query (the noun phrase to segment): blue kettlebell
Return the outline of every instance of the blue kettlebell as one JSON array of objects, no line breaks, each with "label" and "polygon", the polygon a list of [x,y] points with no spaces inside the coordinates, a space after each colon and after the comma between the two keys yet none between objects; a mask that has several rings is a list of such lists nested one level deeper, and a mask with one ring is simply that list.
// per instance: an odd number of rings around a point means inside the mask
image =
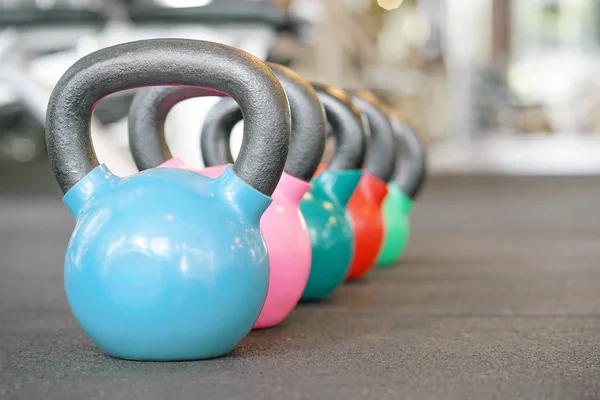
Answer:
[{"label": "blue kettlebell", "polygon": [[[51,96],[47,113],[46,136],[49,158],[58,183],[64,194],[63,200],[75,217],[76,225],[66,251],[64,279],[66,295],[74,316],[82,328],[101,349],[115,357],[139,360],[187,360],[213,358],[230,352],[252,328],[265,301],[269,279],[269,265],[265,243],[259,229],[259,221],[282,174],[290,140],[291,118],[286,95],[277,78],[263,62],[247,53],[225,45],[202,41],[175,39],[153,39],[122,44],[94,52],[77,61],[61,78]],[[245,133],[239,157],[218,179],[211,179],[186,170],[171,168],[154,168],[123,178],[113,175],[105,165],[99,165],[91,142],[90,122],[95,103],[109,94],[128,89],[155,85],[186,85],[227,94],[236,100],[246,116]]]}]

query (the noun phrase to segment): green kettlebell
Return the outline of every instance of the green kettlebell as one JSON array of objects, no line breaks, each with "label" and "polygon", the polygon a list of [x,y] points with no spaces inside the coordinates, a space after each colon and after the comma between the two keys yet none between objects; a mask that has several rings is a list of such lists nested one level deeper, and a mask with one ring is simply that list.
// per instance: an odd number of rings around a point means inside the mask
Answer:
[{"label": "green kettlebell", "polygon": [[424,182],[426,175],[426,148],[413,129],[402,123],[396,116],[390,115],[399,154],[399,164],[396,175],[388,187],[388,194],[384,202],[383,209],[385,228],[384,242],[380,251],[377,262],[380,267],[388,267],[394,265],[403,255],[407,245],[410,234],[410,215],[414,201]]}]

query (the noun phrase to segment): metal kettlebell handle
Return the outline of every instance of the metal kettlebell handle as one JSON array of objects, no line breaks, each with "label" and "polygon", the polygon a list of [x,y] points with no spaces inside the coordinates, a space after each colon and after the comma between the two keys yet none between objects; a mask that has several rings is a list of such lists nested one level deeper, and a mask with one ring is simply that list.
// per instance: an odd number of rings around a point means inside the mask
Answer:
[{"label": "metal kettlebell handle", "polygon": [[367,148],[367,138],[363,128],[363,123],[360,111],[352,101],[348,93],[340,88],[318,83],[312,83],[322,104],[325,109],[327,119],[332,128],[331,132],[335,139],[335,150],[328,167],[331,170],[348,170],[361,169],[364,161]]},{"label": "metal kettlebell handle", "polygon": [[[311,85],[293,71],[285,67],[270,62],[269,66],[281,83],[289,101],[292,118],[292,132],[287,159],[284,170],[288,174],[306,181],[310,180],[316,169],[324,151],[324,141],[325,114]],[[165,137],[164,129],[165,121],[169,112],[178,102],[191,98],[212,95],[222,95],[221,93],[207,92],[201,88],[171,87],[158,87],[141,90],[135,99],[130,112],[129,127],[130,143],[136,163],[140,169],[156,167],[171,157]],[[244,111],[232,98],[224,98],[210,110],[204,121],[201,138],[201,149],[205,166],[209,167],[233,162],[229,144],[231,132],[236,123],[243,119]],[[244,138],[252,124],[250,120],[245,119],[244,130]]]},{"label": "metal kettlebell handle", "polygon": [[[129,111],[128,124],[129,144],[134,161],[140,171],[157,167],[173,157],[167,144],[165,136],[165,122],[169,113],[174,106],[180,102],[191,98],[213,96],[224,96],[223,92],[213,89],[199,87],[181,86],[158,86],[139,89],[134,97]],[[232,159],[223,163],[234,163]]]},{"label": "metal kettlebell handle", "polygon": [[393,115],[390,118],[394,131],[397,147],[400,151],[399,163],[394,180],[397,186],[410,198],[414,200],[422,187],[426,176],[426,172],[427,156],[425,147],[421,140],[413,129],[399,120],[397,116]]},{"label": "metal kettlebell handle", "polygon": [[[308,182],[313,176],[324,153],[326,120],[325,112],[313,87],[293,70],[275,63],[266,64],[271,68],[283,86],[289,101],[292,118],[292,132],[288,156],[284,171],[290,175]],[[223,99],[210,110],[203,126],[201,138],[201,151],[206,166],[219,165],[232,160],[229,144],[231,132],[236,123],[243,119],[235,103],[228,99]]]},{"label": "metal kettlebell handle", "polygon": [[389,112],[384,104],[372,93],[364,90],[358,91],[350,91],[352,100],[356,105],[367,117],[370,133],[369,149],[366,162],[366,170],[384,182],[388,182],[393,178],[396,167],[396,147],[392,125],[389,118]]},{"label": "metal kettlebell handle", "polygon": [[58,183],[64,193],[99,165],[92,145],[90,129],[91,115],[96,103],[109,94],[123,90],[147,86],[174,85],[214,88],[233,97],[243,109],[251,123],[243,142],[240,154],[233,168],[236,175],[261,193],[270,196],[278,183],[287,155],[291,122],[288,102],[284,91],[276,77],[264,63],[252,55],[226,45],[198,40],[176,39],[150,39],[116,45],[92,53],[77,61],[61,78],[53,91],[49,102],[46,121],[46,136],[49,158]]},{"label": "metal kettlebell handle", "polygon": [[[200,138],[200,144],[202,157],[206,166],[214,166],[233,162],[233,157],[230,147],[230,139],[232,131],[236,124],[244,118],[238,105],[230,98],[224,98],[214,105],[207,114],[202,127],[202,132]],[[297,118],[292,117],[292,125]],[[292,138],[295,131],[292,128]],[[287,157],[291,154],[290,150]]]}]

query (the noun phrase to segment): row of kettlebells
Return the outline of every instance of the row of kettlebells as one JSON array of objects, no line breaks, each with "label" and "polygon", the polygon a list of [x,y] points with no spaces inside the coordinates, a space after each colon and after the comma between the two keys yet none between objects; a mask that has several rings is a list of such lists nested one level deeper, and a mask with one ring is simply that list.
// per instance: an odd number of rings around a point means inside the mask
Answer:
[{"label": "row of kettlebells", "polygon": [[[390,114],[377,98],[368,92],[349,92],[333,87],[309,83],[287,67],[265,63],[239,49],[211,42],[176,39],[155,39],[122,44],[94,52],[76,62],[57,83],[48,105],[46,135],[49,157],[65,203],[77,220],[65,257],[65,290],[73,314],[86,333],[106,352],[120,358],[147,360],[207,359],[229,353],[251,329],[278,325],[301,300],[317,300],[326,297],[346,279],[360,279],[378,259],[381,264],[394,264],[407,243],[410,206],[423,181],[424,153],[418,138]],[[139,87],[129,114],[130,147],[140,173],[124,178],[114,176],[95,156],[90,134],[90,121],[95,104],[108,94]],[[164,135],[164,122],[172,106],[191,97],[226,96],[210,111],[202,128],[201,147],[206,169],[194,170],[170,154]],[[244,134],[239,154],[234,163],[229,146],[230,131],[244,117]],[[328,166],[321,165],[329,123],[336,147]],[[402,157],[396,175],[396,148]]]}]

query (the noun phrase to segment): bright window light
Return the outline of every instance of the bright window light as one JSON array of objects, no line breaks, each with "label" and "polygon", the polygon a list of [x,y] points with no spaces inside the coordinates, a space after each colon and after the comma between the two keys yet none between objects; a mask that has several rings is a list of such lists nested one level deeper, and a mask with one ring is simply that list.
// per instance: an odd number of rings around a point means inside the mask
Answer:
[{"label": "bright window light", "polygon": [[377,4],[382,8],[386,10],[393,10],[397,8],[402,4],[403,0],[377,0]]},{"label": "bright window light", "polygon": [[168,7],[176,8],[195,7],[201,7],[210,4],[214,0],[160,0],[160,3]]}]

